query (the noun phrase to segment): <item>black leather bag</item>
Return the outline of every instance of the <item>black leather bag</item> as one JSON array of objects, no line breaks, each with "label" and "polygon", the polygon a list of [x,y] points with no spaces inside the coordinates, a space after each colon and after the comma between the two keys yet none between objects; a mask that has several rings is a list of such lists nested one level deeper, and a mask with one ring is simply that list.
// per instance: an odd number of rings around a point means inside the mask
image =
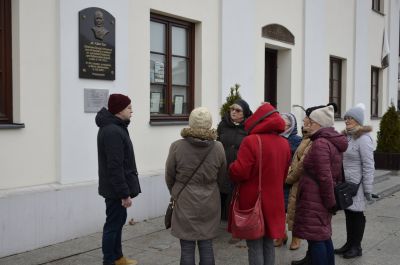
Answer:
[{"label": "black leather bag", "polygon": [[336,201],[336,205],[338,210],[343,210],[347,208],[353,204],[353,199],[351,198],[357,194],[358,188],[360,184],[357,184],[349,182],[344,182],[337,184],[334,188],[335,197]]},{"label": "black leather bag", "polygon": [[[362,182],[363,177],[361,177],[360,181],[358,184],[350,182],[342,181],[344,182],[339,183],[334,187],[334,191],[336,203],[336,206],[338,210],[343,210],[347,208],[353,204],[353,197],[357,194],[359,187]],[[342,180],[343,178],[344,180],[345,176],[343,165],[342,168]]]},{"label": "black leather bag", "polygon": [[175,201],[171,196],[169,204],[167,208],[164,220],[165,225],[166,229],[169,229],[171,226],[172,215],[174,206],[175,206]]},{"label": "black leather bag", "polygon": [[[343,210],[347,208],[353,204],[353,197],[357,194],[359,187],[362,182],[363,176],[360,181],[361,182],[357,184],[350,182],[346,182],[346,181],[338,183],[334,188],[334,192],[336,203],[336,210]],[[311,179],[312,179],[319,185],[318,181],[311,175],[310,174]],[[344,178],[344,170],[342,165],[342,178]]]}]

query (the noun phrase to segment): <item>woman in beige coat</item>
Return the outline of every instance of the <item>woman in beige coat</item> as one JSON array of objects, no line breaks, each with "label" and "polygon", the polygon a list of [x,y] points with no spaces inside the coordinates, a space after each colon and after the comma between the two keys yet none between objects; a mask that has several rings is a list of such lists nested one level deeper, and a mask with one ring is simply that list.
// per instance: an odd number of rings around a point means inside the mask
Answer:
[{"label": "woman in beige coat", "polygon": [[[286,183],[292,186],[290,192],[288,201],[287,218],[288,230],[292,232],[295,216],[296,200],[298,188],[299,181],[301,176],[303,172],[303,160],[310,148],[312,143],[308,136],[310,136],[308,131],[309,123],[309,118],[306,116],[303,120],[303,127],[302,129],[303,139],[297,149],[293,157],[287,178],[286,179]],[[292,236],[292,241],[290,245],[290,249],[295,250],[300,247],[301,239],[296,237]]]},{"label": "woman in beige coat", "polygon": [[[217,236],[221,212],[219,185],[226,173],[226,161],[224,149],[221,143],[214,140],[217,138],[216,130],[211,129],[212,123],[211,113],[204,106],[193,110],[190,115],[189,120],[189,128],[184,128],[181,133],[182,139],[178,140],[171,144],[166,164],[166,184],[171,194],[177,201],[172,215],[171,234],[180,239],[181,249],[181,265],[195,265],[195,249],[197,241],[200,255],[200,264],[209,265],[215,264],[212,243],[212,239]],[[205,156],[204,161],[189,181],[189,179],[189,178]],[[188,181],[187,186],[183,185]]]}]

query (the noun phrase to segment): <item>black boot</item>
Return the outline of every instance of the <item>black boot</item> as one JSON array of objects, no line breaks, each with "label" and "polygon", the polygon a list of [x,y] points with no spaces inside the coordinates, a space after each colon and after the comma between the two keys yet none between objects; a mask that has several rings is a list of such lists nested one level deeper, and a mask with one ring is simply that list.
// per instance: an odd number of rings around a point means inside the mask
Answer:
[{"label": "black boot", "polygon": [[303,259],[295,261],[293,261],[291,263],[291,265],[306,265],[311,264],[311,262],[310,258],[308,254],[308,251],[306,255]]},{"label": "black boot", "polygon": [[334,253],[337,254],[343,254],[349,250],[350,250],[351,247],[349,243],[347,241],[342,247],[338,249],[334,249]]},{"label": "black boot", "polygon": [[337,254],[343,254],[349,250],[351,246],[350,242],[352,242],[354,236],[353,235],[353,229],[352,214],[353,213],[348,210],[345,210],[346,231],[346,237],[347,235],[346,242],[342,247],[338,249],[334,249],[334,253]]},{"label": "black boot", "polygon": [[364,233],[366,224],[366,220],[365,216],[362,211],[360,215],[358,218],[359,219],[356,226],[355,227],[355,235],[354,240],[355,244],[353,245],[360,247],[361,247],[361,243],[363,238]]},{"label": "black boot", "polygon": [[361,241],[362,241],[364,233],[366,221],[366,219],[363,213],[364,212],[357,212],[355,216],[354,214],[353,221],[354,225],[352,228],[352,241],[350,241],[350,245],[351,245],[350,249],[343,254],[343,258],[348,259],[357,257],[362,255]]},{"label": "black boot", "polygon": [[359,245],[358,247],[356,246],[352,246],[348,251],[343,254],[343,258],[348,259],[354,258],[360,256],[362,256],[362,249]]}]

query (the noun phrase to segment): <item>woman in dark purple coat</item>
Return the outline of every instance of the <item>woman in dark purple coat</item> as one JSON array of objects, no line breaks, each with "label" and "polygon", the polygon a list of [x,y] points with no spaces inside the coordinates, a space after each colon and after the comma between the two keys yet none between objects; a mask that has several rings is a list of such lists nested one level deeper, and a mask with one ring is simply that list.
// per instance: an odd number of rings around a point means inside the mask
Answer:
[{"label": "woman in dark purple coat", "polygon": [[[303,162],[304,172],[299,184],[296,205],[296,214],[293,232],[294,236],[308,240],[309,247],[308,257],[311,264],[316,265],[334,265],[334,260],[333,246],[331,238],[332,232],[331,222],[332,214],[336,209],[336,203],[334,193],[334,187],[336,183],[342,179],[342,163],[343,153],[347,148],[347,141],[345,137],[334,130],[334,111],[332,105],[314,110],[309,116],[311,125],[310,126],[312,145],[310,150],[305,157]],[[303,264],[301,263],[292,263],[295,264]]]}]

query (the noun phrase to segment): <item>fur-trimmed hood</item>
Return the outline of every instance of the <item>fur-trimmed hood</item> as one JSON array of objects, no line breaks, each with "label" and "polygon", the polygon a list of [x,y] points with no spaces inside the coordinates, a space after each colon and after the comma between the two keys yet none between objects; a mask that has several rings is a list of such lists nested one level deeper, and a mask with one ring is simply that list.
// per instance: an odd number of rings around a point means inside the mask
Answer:
[{"label": "fur-trimmed hood", "polygon": [[215,129],[208,129],[194,128],[196,129],[190,128],[183,128],[181,131],[181,136],[184,138],[190,137],[197,138],[204,140],[216,140],[217,138],[217,133]]},{"label": "fur-trimmed hood", "polygon": [[355,132],[350,132],[346,130],[343,130],[342,133],[347,136],[351,136],[354,138],[352,139],[357,139],[363,135],[364,134],[372,132],[372,127],[370,126],[359,126],[353,131]]},{"label": "fur-trimmed hood", "polygon": [[281,116],[285,116],[290,122],[291,125],[290,126],[287,130],[280,134],[284,137],[287,138],[288,138],[291,136],[296,135],[298,134],[297,125],[297,121],[295,116],[291,113],[281,113]]}]

